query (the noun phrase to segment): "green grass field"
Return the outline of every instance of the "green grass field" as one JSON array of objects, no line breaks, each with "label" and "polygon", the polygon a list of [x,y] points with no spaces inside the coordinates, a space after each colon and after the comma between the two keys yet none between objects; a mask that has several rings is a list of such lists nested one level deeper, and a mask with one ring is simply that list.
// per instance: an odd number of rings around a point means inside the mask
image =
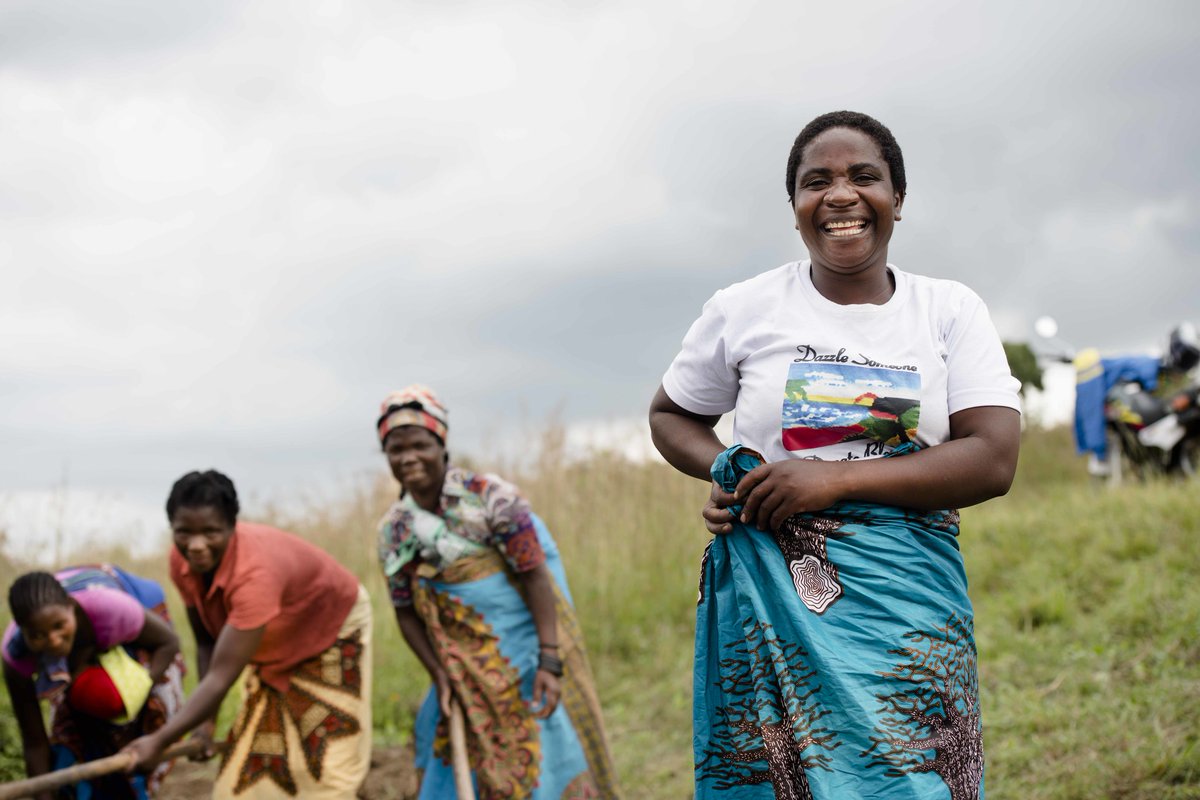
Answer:
[{"label": "green grass field", "polygon": [[[1200,797],[1200,482],[1106,488],[1089,483],[1065,430],[1029,430],[1025,437],[1017,481],[1009,496],[964,511],[962,542],[976,611],[989,799],[1089,798],[1165,799]],[[582,620],[623,785],[629,798],[688,798],[691,792],[691,654],[699,557],[707,539],[697,513],[708,488],[659,464],[632,465],[601,453],[580,464],[566,461],[557,436],[547,435],[542,460],[533,468],[499,470],[519,482],[558,539]],[[394,490],[384,477],[352,496],[290,514],[264,508],[253,517],[280,525],[318,542],[362,577],[376,599],[375,721],[378,741],[405,740],[427,681],[392,624],[374,557],[374,524]],[[0,700],[0,777],[17,777],[21,767],[6,696]],[[137,565],[115,553],[84,553],[73,560],[113,559],[165,581],[165,559]],[[0,578],[6,587],[17,567],[0,560]]]}]

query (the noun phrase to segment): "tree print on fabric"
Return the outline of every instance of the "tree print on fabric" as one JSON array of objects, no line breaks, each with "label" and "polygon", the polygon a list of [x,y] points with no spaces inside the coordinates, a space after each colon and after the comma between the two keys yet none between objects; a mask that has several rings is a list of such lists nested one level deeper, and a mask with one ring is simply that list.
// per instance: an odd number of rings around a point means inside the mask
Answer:
[{"label": "tree print on fabric", "polygon": [[950,790],[951,800],[978,800],[983,773],[982,725],[978,702],[977,656],[972,634],[973,625],[968,618],[952,615],[944,627],[937,627],[934,632],[913,631],[904,635],[912,644],[888,652],[900,659],[892,671],[878,673],[898,687],[894,693],[878,694],[882,715],[871,745],[862,755],[870,759],[867,766],[885,766],[890,777],[929,772],[937,774]]},{"label": "tree print on fabric", "polygon": [[954,535],[958,534],[960,522],[960,512],[956,509],[952,509],[925,511],[921,511],[913,509],[904,509],[904,517],[909,523]]},{"label": "tree print on fabric", "polygon": [[798,595],[807,608],[815,613],[822,614],[844,594],[837,567],[828,559],[827,538],[848,536],[854,533],[842,530],[847,524],[867,520],[864,515],[840,514],[836,517],[796,514],[786,519],[780,529],[771,533],[785,559]]},{"label": "tree print on fabric", "polygon": [[837,749],[836,734],[818,724],[830,712],[818,706],[815,697],[821,686],[812,684],[818,671],[806,663],[807,653],[800,644],[782,641],[769,624],[745,620],[746,640],[727,646],[732,655],[721,660],[718,686],[729,703],[716,709],[718,718],[713,727],[714,733],[696,766],[698,778],[712,780],[715,788],[723,790],[769,783],[777,800],[813,800],[806,770],[827,767],[831,760],[825,752]]}]

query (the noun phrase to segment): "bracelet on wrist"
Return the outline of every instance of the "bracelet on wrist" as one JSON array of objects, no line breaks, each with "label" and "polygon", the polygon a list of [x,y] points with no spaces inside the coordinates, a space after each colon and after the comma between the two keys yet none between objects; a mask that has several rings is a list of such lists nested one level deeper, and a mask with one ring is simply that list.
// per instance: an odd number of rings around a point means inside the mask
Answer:
[{"label": "bracelet on wrist", "polygon": [[561,659],[556,656],[544,653],[539,653],[538,662],[538,669],[560,678],[563,676],[563,663]]},{"label": "bracelet on wrist", "polygon": [[556,650],[560,649],[558,643],[551,643],[539,642],[539,648],[545,650],[545,649]]}]

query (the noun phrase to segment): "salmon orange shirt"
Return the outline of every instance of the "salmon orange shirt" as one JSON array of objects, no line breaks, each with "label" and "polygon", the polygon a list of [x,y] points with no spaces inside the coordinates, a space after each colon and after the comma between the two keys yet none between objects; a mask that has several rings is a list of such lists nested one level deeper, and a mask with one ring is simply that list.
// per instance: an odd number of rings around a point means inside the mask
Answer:
[{"label": "salmon orange shirt", "polygon": [[282,692],[288,689],[291,673],[299,664],[330,647],[357,598],[359,580],[325,551],[293,534],[266,525],[238,522],[212,581],[206,590],[201,576],[193,573],[177,549],[170,552],[170,574],[187,607],[195,608],[206,630],[216,639],[225,625],[246,631],[265,626],[264,637],[250,662],[258,667],[260,680]]}]

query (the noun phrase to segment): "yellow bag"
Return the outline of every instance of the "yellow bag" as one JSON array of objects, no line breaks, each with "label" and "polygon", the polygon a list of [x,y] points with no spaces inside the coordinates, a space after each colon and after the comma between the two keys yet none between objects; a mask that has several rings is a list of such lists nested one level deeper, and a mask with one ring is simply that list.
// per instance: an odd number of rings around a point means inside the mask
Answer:
[{"label": "yellow bag", "polygon": [[116,646],[98,656],[100,665],[104,668],[119,691],[125,707],[125,714],[113,721],[119,724],[128,722],[138,715],[148,698],[154,684],[148,671],[121,646]]}]

